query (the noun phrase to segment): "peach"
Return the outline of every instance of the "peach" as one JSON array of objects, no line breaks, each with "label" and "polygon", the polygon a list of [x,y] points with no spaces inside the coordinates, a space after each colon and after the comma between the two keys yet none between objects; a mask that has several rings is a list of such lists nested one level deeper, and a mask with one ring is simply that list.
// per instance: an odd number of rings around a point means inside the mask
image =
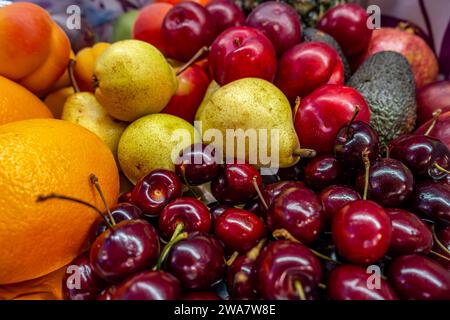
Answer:
[{"label": "peach", "polygon": [[87,91],[94,92],[93,81],[93,71],[95,63],[97,59],[110,44],[104,42],[100,42],[89,48],[85,48],[78,52],[76,56],[76,63],[74,69],[74,73],[76,81],[81,91]]}]

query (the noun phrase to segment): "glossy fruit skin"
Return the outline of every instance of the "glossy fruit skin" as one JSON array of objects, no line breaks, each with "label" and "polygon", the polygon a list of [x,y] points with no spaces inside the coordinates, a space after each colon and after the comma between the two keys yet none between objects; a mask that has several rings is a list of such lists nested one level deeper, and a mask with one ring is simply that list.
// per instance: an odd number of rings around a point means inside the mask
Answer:
[{"label": "glossy fruit skin", "polygon": [[207,9],[210,14],[216,25],[217,30],[218,34],[229,28],[243,25],[245,22],[245,16],[243,12],[240,7],[230,0],[213,0],[208,3],[205,8]]},{"label": "glossy fruit skin", "polygon": [[279,181],[281,182],[277,182],[266,185],[262,191],[262,194],[268,206],[269,207],[270,207],[275,198],[284,191],[290,188],[304,188],[305,186],[303,182],[293,181]]},{"label": "glossy fruit skin", "polygon": [[[369,176],[368,199],[373,200],[385,207],[399,207],[411,196],[414,185],[414,179],[412,173],[404,164],[397,160],[389,158],[381,158],[374,162],[370,167]],[[357,178],[356,185],[361,193],[364,189],[365,172],[361,172]]]},{"label": "glossy fruit skin", "polygon": [[272,300],[298,300],[299,297],[294,286],[295,280],[299,280],[306,295],[310,294],[318,284],[322,277],[322,265],[316,256],[305,246],[301,244],[286,240],[278,240],[269,244],[261,254],[258,260],[256,274],[260,294],[263,299]]},{"label": "glossy fruit skin", "polygon": [[282,55],[278,63],[278,67],[274,84],[287,96],[291,103],[294,103],[297,97],[303,98],[321,86],[327,84],[333,84],[344,85],[344,74],[343,63],[335,49],[322,42],[308,42],[297,44]]},{"label": "glossy fruit skin", "polygon": [[172,275],[163,271],[145,271],[135,275],[117,287],[115,291],[111,296],[112,300],[178,300],[181,296],[181,286],[179,281]]},{"label": "glossy fruit skin", "polygon": [[392,229],[392,237],[389,252],[390,255],[419,254],[428,254],[433,246],[433,236],[429,227],[414,214],[405,210],[399,209],[384,209],[391,219]]},{"label": "glossy fruit skin", "polygon": [[165,262],[165,269],[176,277],[180,281],[183,288],[189,290],[206,290],[221,279],[224,273],[225,269],[224,252],[221,244],[213,236],[198,234],[190,234],[188,238],[180,241],[173,246]]},{"label": "glossy fruit skin", "polygon": [[[68,267],[73,266],[77,266],[78,270],[65,273],[62,282],[62,292],[64,300],[95,300],[97,296],[103,289],[106,285],[103,279],[98,276],[93,270],[90,262],[88,254],[83,254],[75,259]],[[68,283],[69,278],[74,275],[74,272],[78,272],[80,276],[80,288],[69,288],[69,284],[73,285],[74,283],[70,282]]]},{"label": "glossy fruit skin", "polygon": [[360,121],[355,121],[350,124],[343,127],[337,133],[334,143],[334,154],[336,158],[340,162],[347,168],[357,169],[364,168],[364,164],[362,156],[363,151],[367,149],[370,162],[375,161],[379,156],[380,148],[379,137],[375,130],[367,123]]},{"label": "glossy fruit skin", "polygon": [[315,149],[320,154],[332,153],[335,139],[337,132],[345,125],[349,123],[355,111],[355,106],[360,106],[360,111],[355,120],[359,120],[368,123],[370,122],[370,111],[368,106],[361,94],[354,89],[344,86],[332,84],[328,84],[317,89],[303,99],[295,115],[294,122],[295,128],[300,140],[302,147]]},{"label": "glossy fruit skin", "polygon": [[450,300],[450,272],[444,268],[438,263],[426,257],[419,255],[406,255],[395,258],[390,265],[388,271],[388,275],[391,282],[397,293],[401,298],[409,300]]},{"label": "glossy fruit skin", "polygon": [[182,300],[203,300],[201,301],[210,300],[222,300],[216,293],[207,291],[201,292],[197,292],[193,291],[195,292],[190,292],[185,294],[182,296]]},{"label": "glossy fruit skin", "polygon": [[291,188],[284,191],[277,197],[273,201],[269,209],[267,217],[267,225],[271,231],[282,228],[286,230],[302,243],[309,244],[318,238],[324,227],[325,222],[325,218],[320,201],[313,191],[307,188]]},{"label": "glossy fruit skin", "polygon": [[352,188],[342,185],[332,185],[322,190],[318,195],[323,209],[325,217],[326,222],[331,225],[333,218],[339,210],[349,203],[361,199],[360,194]]},{"label": "glossy fruit skin", "polygon": [[255,270],[256,260],[245,255],[238,256],[236,259],[228,269],[227,274],[227,288],[231,299],[242,300],[251,300],[258,299],[257,284],[255,280]]},{"label": "glossy fruit skin", "polygon": [[314,158],[309,162],[305,169],[305,178],[308,185],[317,190],[320,190],[330,185],[336,184],[340,182],[341,175],[340,174],[341,169],[337,160],[333,156],[327,155],[322,155]]},{"label": "glossy fruit skin", "polygon": [[131,196],[132,202],[140,208],[146,215],[155,216],[159,214],[164,207],[166,205],[171,201],[181,196],[182,192],[182,185],[175,173],[164,169],[157,169],[150,173],[137,183],[132,192]]},{"label": "glossy fruit skin", "polygon": [[441,109],[443,113],[450,111],[450,81],[446,80],[441,80],[439,81],[435,81],[424,86],[418,89],[416,93],[417,103],[417,124],[420,125],[433,118],[433,114],[436,110]]},{"label": "glossy fruit skin", "polygon": [[[450,248],[450,226],[446,226],[446,227],[436,229],[436,236],[439,241],[448,251],[443,250],[437,242],[438,241],[435,241],[433,249],[436,252],[450,259],[450,252],[449,254]],[[443,259],[437,256],[433,255],[432,257],[448,270],[450,270],[450,261],[445,259]]]},{"label": "glossy fruit skin", "polygon": [[214,22],[208,11],[202,6],[193,2],[181,2],[173,7],[166,15],[163,21],[161,33],[166,42],[173,45],[167,48],[167,56],[178,61],[187,61],[204,46],[208,46],[213,42],[217,32]]},{"label": "glossy fruit skin", "polygon": [[170,239],[178,224],[182,223],[184,227],[182,231],[189,232],[200,232],[207,233],[210,231],[212,223],[211,215],[207,207],[200,201],[194,198],[182,197],[171,202],[164,208],[159,217],[159,226],[160,236],[167,241]]},{"label": "glossy fruit skin", "polygon": [[389,248],[390,243],[392,236],[392,228],[389,216],[382,207],[372,201],[366,200],[358,200],[348,204],[341,209],[335,216],[332,223],[332,236],[339,254],[349,261],[358,264],[371,264],[382,258]]},{"label": "glossy fruit skin", "polygon": [[362,267],[353,265],[340,265],[331,271],[327,286],[327,297],[333,300],[397,300],[397,297],[394,291],[385,279],[380,279],[380,288],[376,288],[370,289],[368,286],[368,279],[372,274]]},{"label": "glossy fruit skin", "polygon": [[413,194],[411,198],[411,208],[413,212],[424,215],[430,218],[446,223],[450,223],[450,187],[437,182],[427,181],[417,183]]},{"label": "glossy fruit skin", "polygon": [[232,253],[232,252],[236,251],[240,253],[245,253],[256,245],[265,235],[265,227],[263,222],[257,215],[245,210],[237,208],[229,208],[214,221],[214,234],[224,245],[227,250]]},{"label": "glossy fruit skin", "polygon": [[259,4],[249,15],[246,20],[246,25],[262,31],[272,43],[278,55],[282,54],[301,41],[301,27],[300,20],[294,8],[282,2],[270,1]]},{"label": "glossy fruit skin", "polygon": [[211,191],[215,198],[221,203],[236,204],[245,203],[258,195],[253,184],[253,178],[257,176],[256,180],[259,187],[262,188],[262,179],[260,173],[252,165],[246,164],[226,164],[221,171],[221,172],[211,183]]},{"label": "glossy fruit skin", "polygon": [[185,182],[185,178],[190,185],[199,185],[210,181],[219,175],[220,167],[215,158],[216,151],[213,147],[199,143],[196,143],[182,150],[175,166],[175,171],[182,182]]},{"label": "glossy fruit skin", "polygon": [[214,203],[207,206],[210,208],[210,213],[213,221],[214,221],[227,210],[227,209],[231,207],[225,204],[221,204],[217,202]]},{"label": "glossy fruit skin", "polygon": [[113,283],[119,282],[131,274],[151,267],[156,264],[159,257],[159,250],[160,248],[158,235],[154,227],[149,223],[143,220],[127,220],[119,223],[113,227],[113,231],[109,229],[100,235],[93,244],[90,251],[90,260],[93,268],[96,273],[108,282]]},{"label": "glossy fruit skin", "polygon": [[243,78],[252,77],[260,78],[272,82],[275,76],[277,60],[275,51],[269,39],[260,31],[256,29],[242,26],[230,28],[221,33],[212,44],[208,58],[209,62],[210,72],[213,78],[218,84],[222,86],[235,80]]},{"label": "glossy fruit skin", "polygon": [[[450,111],[447,111],[439,116],[435,126],[430,132],[429,136],[440,140],[450,148]],[[414,133],[424,134],[430,126],[433,120],[429,120],[417,129]]]},{"label": "glossy fruit skin", "polygon": [[332,36],[339,44],[346,56],[350,56],[358,54],[364,51],[368,47],[372,34],[372,30],[367,27],[368,16],[364,8],[357,4],[341,4],[329,9],[322,18],[318,21],[317,28]]}]

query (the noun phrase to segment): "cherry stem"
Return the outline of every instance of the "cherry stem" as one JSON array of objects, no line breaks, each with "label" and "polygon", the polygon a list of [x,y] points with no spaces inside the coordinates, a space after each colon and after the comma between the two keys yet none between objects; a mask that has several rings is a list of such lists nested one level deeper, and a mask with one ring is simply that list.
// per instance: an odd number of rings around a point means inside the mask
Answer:
[{"label": "cherry stem", "polygon": [[78,93],[82,91],[80,89],[75,78],[74,71],[74,69],[76,62],[74,59],[70,59],[69,63],[68,68],[69,79],[72,86],[75,92]]},{"label": "cherry stem", "polygon": [[180,167],[180,169],[182,174],[183,180],[185,184],[192,193],[197,200],[201,200],[202,198],[194,189],[187,180],[185,173],[185,169],[184,162]]},{"label": "cherry stem", "polygon": [[227,266],[231,266],[239,255],[239,252],[236,251],[234,252],[233,253],[227,261],[226,259],[226,264]]},{"label": "cherry stem", "polygon": [[449,262],[450,262],[450,258],[443,255],[439,253],[432,250],[431,249],[430,253],[436,256]]},{"label": "cherry stem", "polygon": [[257,193],[259,198],[260,198],[261,202],[266,210],[270,209],[269,208],[268,205],[263,196],[259,186],[257,182],[257,176],[254,176],[252,180],[253,185]]},{"label": "cherry stem", "polygon": [[347,126],[346,133],[348,137],[349,133],[349,132],[351,124],[353,123],[360,111],[360,108],[357,104],[355,107],[355,110]]},{"label": "cherry stem", "polygon": [[368,191],[369,185],[370,163],[369,155],[370,153],[367,147],[362,153],[362,156],[365,168],[365,179],[364,188],[363,199],[366,200],[367,200]]},{"label": "cherry stem", "polygon": [[450,255],[450,250],[447,249],[438,238],[436,234],[435,227],[434,223],[432,226],[432,231],[433,237],[437,245],[445,252],[449,255]]},{"label": "cherry stem", "polygon": [[176,73],[176,76],[178,76],[185,71],[193,64],[198,61],[198,59],[202,57],[205,53],[209,52],[210,48],[208,46],[204,46],[198,51],[194,55],[191,59],[179,68]]},{"label": "cherry stem", "polygon": [[261,239],[258,244],[249,251],[247,252],[246,257],[251,260],[254,261],[257,259],[263,247],[266,242],[266,239]]},{"label": "cherry stem", "polygon": [[97,177],[95,174],[91,174],[89,178],[92,185],[93,184],[94,185],[101,198],[103,203],[105,207],[112,225],[115,225],[116,223],[114,218],[108,205],[105,197],[103,193]]},{"label": "cherry stem", "polygon": [[298,156],[302,158],[312,158],[316,156],[317,154],[317,152],[316,151],[312,149],[299,148],[295,150],[294,150],[293,154],[294,156]]},{"label": "cherry stem", "polygon": [[433,112],[432,117],[433,115],[433,120],[429,127],[424,134],[426,136],[428,136],[434,128],[437,122],[438,118],[442,112],[442,109],[437,109],[437,110]]},{"label": "cherry stem", "polygon": [[435,167],[440,171],[447,174],[450,174],[450,171],[446,169],[441,166],[436,162],[434,162],[433,165]]},{"label": "cherry stem", "polygon": [[319,283],[318,285],[318,289],[319,288],[323,290],[326,290],[327,286],[325,284],[321,283]]},{"label": "cherry stem", "polygon": [[306,298],[304,292],[303,287],[300,280],[295,280],[294,283],[294,285],[298,295],[299,295],[300,300],[306,300]]},{"label": "cherry stem", "polygon": [[180,222],[181,223],[178,223],[174,232],[171,238],[162,251],[157,263],[153,270],[160,270],[163,263],[167,257],[170,251],[174,245],[182,240],[186,239],[188,237],[188,233],[187,232],[183,232],[184,228],[184,224]]}]

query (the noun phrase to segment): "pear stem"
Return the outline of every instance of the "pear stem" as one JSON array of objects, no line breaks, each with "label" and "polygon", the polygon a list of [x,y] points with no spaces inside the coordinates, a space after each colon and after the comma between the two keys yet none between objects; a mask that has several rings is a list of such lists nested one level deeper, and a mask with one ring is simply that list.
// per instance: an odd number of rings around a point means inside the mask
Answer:
[{"label": "pear stem", "polygon": [[317,152],[316,151],[312,149],[299,148],[295,150],[294,150],[293,154],[294,156],[298,156],[302,158],[312,158],[316,156],[317,154]]},{"label": "pear stem", "polygon": [[254,176],[252,182],[257,193],[259,198],[260,198],[261,202],[266,210],[270,209],[269,208],[267,203],[264,198],[257,182],[257,176]]},{"label": "pear stem", "polygon": [[90,178],[90,181],[95,187],[100,196],[108,214],[109,219],[111,220],[111,224],[114,225],[116,224],[115,220],[110,209],[108,205],[105,197],[103,193],[97,177],[95,174],[91,174],[89,178]]},{"label": "pear stem", "polygon": [[71,58],[69,62],[68,69],[69,79],[72,86],[75,92],[76,93],[82,92],[81,91],[76,80],[74,73],[74,69],[76,62],[76,60],[72,59]]},{"label": "pear stem", "polygon": [[369,156],[370,153],[367,147],[362,153],[362,156],[365,168],[365,179],[364,188],[363,199],[366,200],[367,200],[368,191],[369,185],[370,165],[370,161]]},{"label": "pear stem", "polygon": [[193,64],[198,61],[198,59],[202,57],[205,53],[209,52],[210,48],[211,47],[205,46],[204,46],[196,53],[194,55],[191,59],[179,68],[176,73],[176,76],[178,76],[185,71]]},{"label": "pear stem", "polygon": [[429,127],[424,134],[426,136],[428,136],[434,128],[437,122],[438,118],[442,112],[442,109],[437,109],[437,110],[433,112],[432,117],[433,115],[433,120]]},{"label": "pear stem", "polygon": [[299,296],[300,300],[304,301],[306,298],[304,292],[303,287],[300,280],[298,280],[298,279],[294,281],[294,285],[296,289],[297,293]]}]

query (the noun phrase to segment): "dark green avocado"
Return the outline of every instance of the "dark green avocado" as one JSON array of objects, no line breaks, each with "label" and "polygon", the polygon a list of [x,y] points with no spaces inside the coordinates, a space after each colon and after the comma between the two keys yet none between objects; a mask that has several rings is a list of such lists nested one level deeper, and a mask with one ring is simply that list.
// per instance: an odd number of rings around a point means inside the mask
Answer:
[{"label": "dark green avocado", "polygon": [[380,137],[380,141],[386,144],[391,140],[402,134],[411,132],[415,128],[416,114],[415,86],[414,77],[409,64],[405,57],[398,53],[390,51],[383,51],[370,56],[359,68],[349,80],[348,85],[356,89],[362,94],[369,105],[371,110],[371,124],[378,133]]}]

